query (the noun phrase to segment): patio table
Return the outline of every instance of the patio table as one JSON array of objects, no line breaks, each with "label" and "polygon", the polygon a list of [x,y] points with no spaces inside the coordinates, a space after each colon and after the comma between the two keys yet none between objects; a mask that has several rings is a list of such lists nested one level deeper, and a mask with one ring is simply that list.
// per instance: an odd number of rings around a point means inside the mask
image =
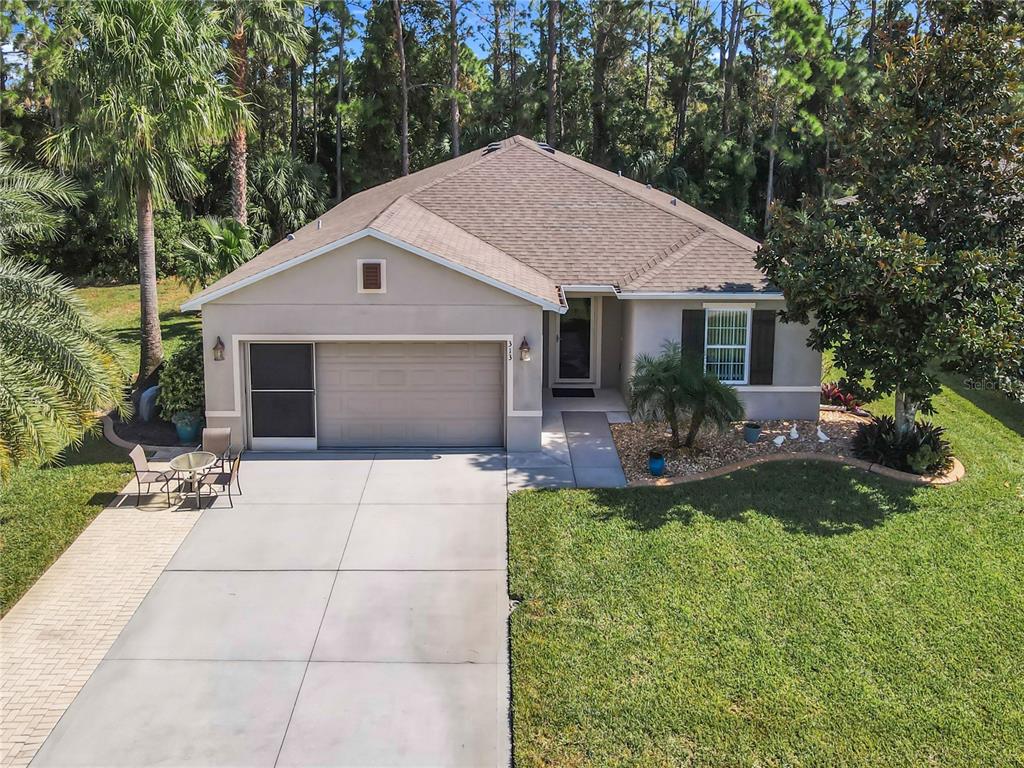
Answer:
[{"label": "patio table", "polygon": [[195,493],[196,505],[199,510],[201,501],[201,485],[198,479],[198,475],[219,461],[218,457],[213,453],[205,451],[194,451],[177,456],[170,461],[170,468],[176,472],[187,473],[191,476],[190,482]]}]

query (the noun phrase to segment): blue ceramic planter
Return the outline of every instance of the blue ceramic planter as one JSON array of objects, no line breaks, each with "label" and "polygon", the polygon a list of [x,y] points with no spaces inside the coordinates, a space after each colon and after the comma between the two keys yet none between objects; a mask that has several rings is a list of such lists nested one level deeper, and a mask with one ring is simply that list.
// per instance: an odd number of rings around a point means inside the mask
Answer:
[{"label": "blue ceramic planter", "polygon": [[649,454],[649,470],[652,475],[658,477],[664,474],[666,467],[666,462],[664,456],[660,454]]},{"label": "blue ceramic planter", "polygon": [[200,419],[193,422],[187,422],[177,421],[174,423],[178,438],[180,443],[192,443],[197,439],[200,427]]},{"label": "blue ceramic planter", "polygon": [[747,423],[744,427],[744,438],[747,443],[752,444],[757,442],[761,433],[761,428],[760,424],[752,423]]}]

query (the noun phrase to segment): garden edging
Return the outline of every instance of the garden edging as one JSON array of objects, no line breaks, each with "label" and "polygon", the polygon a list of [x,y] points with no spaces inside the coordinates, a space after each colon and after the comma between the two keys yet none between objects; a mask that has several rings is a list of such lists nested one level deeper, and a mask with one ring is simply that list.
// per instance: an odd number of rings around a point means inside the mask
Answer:
[{"label": "garden edging", "polygon": [[630,481],[627,487],[664,487],[678,485],[722,476],[744,468],[770,462],[801,460],[823,461],[849,465],[876,474],[916,485],[937,487],[952,484],[962,479],[965,474],[965,468],[959,460],[954,457],[951,469],[942,475],[917,475],[896,470],[880,464],[841,455],[810,452],[791,453],[763,455],[739,461],[714,469],[691,475],[657,478],[647,478]]}]

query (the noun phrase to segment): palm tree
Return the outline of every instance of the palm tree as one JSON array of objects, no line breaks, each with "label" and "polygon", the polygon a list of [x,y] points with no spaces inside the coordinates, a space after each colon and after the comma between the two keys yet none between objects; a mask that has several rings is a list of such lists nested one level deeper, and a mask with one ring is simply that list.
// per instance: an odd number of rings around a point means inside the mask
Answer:
[{"label": "palm tree", "polygon": [[725,431],[731,423],[744,418],[744,409],[735,388],[723,383],[713,374],[706,371],[702,358],[692,354],[682,356],[683,407],[690,413],[690,422],[684,445],[688,448],[692,448],[696,437],[704,423],[709,422],[717,431]]},{"label": "palm tree", "polygon": [[181,241],[186,253],[186,259],[177,264],[177,277],[193,291],[198,286],[205,286],[240,266],[255,255],[255,246],[251,241],[248,228],[231,218],[222,219],[210,216],[199,221],[209,245],[199,245],[186,238]]},{"label": "palm tree", "polygon": [[307,164],[285,153],[261,156],[254,164],[250,186],[250,211],[252,215],[252,229],[263,245],[280,241],[287,233],[296,231],[325,210],[329,192],[324,172],[320,166]]},{"label": "palm tree", "polygon": [[51,460],[70,445],[77,445],[97,420],[97,413],[114,407],[120,402],[125,376],[109,337],[97,329],[75,294],[72,285],[64,279],[7,256],[0,256],[0,482],[5,482],[16,465]]},{"label": "palm tree", "polygon": [[[256,2],[249,0],[220,0],[217,4],[223,13],[227,28],[228,52],[228,71],[235,96],[244,102],[249,94],[248,75],[249,49],[253,48],[275,55],[286,56],[296,62],[304,56],[307,34],[303,20],[302,4],[289,0],[263,0]],[[247,122],[238,118],[231,130],[229,141],[232,215],[241,224],[247,224]]]},{"label": "palm tree", "polygon": [[9,242],[15,239],[49,237],[53,236],[63,219],[63,213],[54,209],[73,205],[78,202],[81,196],[76,185],[72,181],[61,178],[42,168],[32,168],[16,161],[10,157],[6,143],[0,140],[0,256],[4,253]]},{"label": "palm tree", "polygon": [[689,448],[693,446],[697,434],[706,420],[722,431],[732,422],[743,418],[743,408],[738,396],[733,388],[719,381],[717,377],[706,371],[700,355],[684,354],[678,342],[666,342],[658,355],[637,355],[634,374],[629,379],[631,413],[639,418],[668,421],[671,432],[671,448],[680,449],[679,422],[685,414],[691,415],[684,445]]},{"label": "palm tree", "polygon": [[229,130],[248,115],[243,105],[217,77],[226,62],[219,16],[204,4],[188,0],[80,0],[64,5],[50,67],[54,82],[54,96],[65,118],[64,126],[43,143],[47,158],[70,167],[103,167],[106,189],[125,210],[134,204],[138,239],[141,318],[140,361],[136,389],[141,390],[163,359],[157,297],[153,207],[168,204],[174,191],[191,194],[201,191],[201,175],[189,159],[206,142],[225,138]]}]

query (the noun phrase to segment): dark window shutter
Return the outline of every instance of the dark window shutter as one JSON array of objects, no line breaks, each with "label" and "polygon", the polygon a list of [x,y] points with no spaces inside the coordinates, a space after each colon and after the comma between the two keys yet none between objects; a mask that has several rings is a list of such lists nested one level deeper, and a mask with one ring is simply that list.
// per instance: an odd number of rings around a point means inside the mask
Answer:
[{"label": "dark window shutter", "polygon": [[773,374],[775,323],[776,312],[772,310],[753,310],[752,315],[751,344],[751,354],[749,380],[750,385],[771,385],[773,381]]},{"label": "dark window shutter", "polygon": [[382,267],[380,263],[364,263],[362,266],[362,285],[364,290],[380,290],[382,286],[381,273]]},{"label": "dark window shutter", "polygon": [[684,353],[694,353],[703,358],[705,338],[705,314],[704,309],[698,310],[682,310],[682,326],[681,345]]}]

